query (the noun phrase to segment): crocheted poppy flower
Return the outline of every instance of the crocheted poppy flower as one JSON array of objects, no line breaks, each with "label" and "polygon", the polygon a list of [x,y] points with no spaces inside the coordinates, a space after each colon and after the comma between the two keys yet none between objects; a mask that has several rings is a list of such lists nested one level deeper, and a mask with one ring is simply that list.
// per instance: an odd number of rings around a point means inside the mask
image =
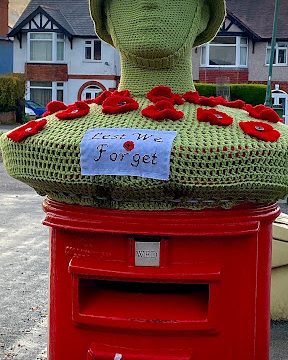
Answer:
[{"label": "crocheted poppy flower", "polygon": [[274,123],[281,122],[281,119],[277,113],[272,109],[266,106],[261,104],[254,107],[252,105],[248,104],[247,104],[244,109],[245,110],[248,112],[250,116],[255,118],[258,119],[265,120]]},{"label": "crocheted poppy flower", "polygon": [[159,101],[155,104],[149,106],[142,110],[141,114],[146,117],[159,121],[166,119],[175,120],[173,121],[179,120],[184,117],[184,113],[181,111],[176,110],[171,102],[167,100],[163,100]]},{"label": "crocheted poppy flower", "polygon": [[112,92],[107,90],[106,90],[102,92],[95,98],[93,99],[84,100],[85,103],[90,104],[94,103],[98,105],[102,105],[104,101],[104,100],[112,95]]},{"label": "crocheted poppy flower", "polygon": [[218,105],[218,103],[215,97],[210,97],[200,96],[198,92],[196,91],[187,91],[183,96],[183,97],[187,102],[205,106],[214,107]]},{"label": "crocheted poppy flower", "polygon": [[124,149],[128,151],[132,151],[134,149],[135,145],[133,141],[126,141],[123,145]]},{"label": "crocheted poppy flower", "polygon": [[208,122],[212,125],[227,126],[231,125],[233,122],[233,118],[223,112],[218,111],[214,109],[208,109],[198,108],[197,111],[197,118],[199,122]]},{"label": "crocheted poppy flower", "polygon": [[106,114],[115,114],[124,113],[136,110],[140,107],[139,106],[138,102],[130,97],[126,96],[114,95],[105,99],[105,100],[102,105],[102,112]]},{"label": "crocheted poppy flower", "polygon": [[181,105],[185,102],[183,98],[178,94],[174,94],[171,89],[172,88],[165,86],[161,85],[155,87],[146,94],[146,96],[151,102],[156,103],[159,101],[164,100],[171,102],[173,104]]},{"label": "crocheted poppy flower", "polygon": [[56,117],[61,120],[68,120],[82,117],[88,114],[90,110],[90,109],[89,105],[82,101],[78,101],[73,104],[68,106],[69,107],[65,110],[56,114]]},{"label": "crocheted poppy flower", "polygon": [[242,100],[228,101],[226,100],[224,104],[223,105],[228,107],[242,109],[245,107],[246,103]]},{"label": "crocheted poppy flower", "polygon": [[10,139],[15,142],[20,142],[27,138],[28,137],[36,134],[42,130],[46,125],[47,121],[47,119],[42,119],[40,120],[33,120],[23,125],[8,133],[7,136]]},{"label": "crocheted poppy flower", "polygon": [[131,97],[131,94],[129,90],[125,89],[126,90],[119,90],[121,91],[116,90],[112,92],[113,97],[114,96],[116,95],[118,96]]},{"label": "crocheted poppy flower", "polygon": [[239,123],[240,128],[247,134],[251,136],[267,142],[274,142],[278,140],[281,135],[280,132],[273,128],[273,126],[269,124],[263,122],[257,121],[243,121]]},{"label": "crocheted poppy flower", "polygon": [[44,112],[42,116],[44,117],[55,113],[59,111],[67,109],[67,105],[66,105],[62,102],[57,100],[49,102],[46,106],[46,112]]}]

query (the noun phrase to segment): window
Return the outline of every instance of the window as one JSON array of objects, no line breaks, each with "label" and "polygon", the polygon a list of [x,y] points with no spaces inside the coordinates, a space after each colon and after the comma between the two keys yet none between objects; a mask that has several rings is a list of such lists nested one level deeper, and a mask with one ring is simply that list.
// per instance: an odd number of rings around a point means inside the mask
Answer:
[{"label": "window", "polygon": [[46,106],[49,101],[55,100],[64,101],[64,83],[62,82],[56,82],[36,81],[30,81],[30,100],[31,100],[42,105],[42,106]]},{"label": "window", "polygon": [[83,92],[82,95],[82,100],[85,100],[92,99],[96,98],[98,94],[102,91],[102,89],[96,85],[91,85],[87,87],[86,87]]},{"label": "window", "polygon": [[[280,66],[287,65],[287,53],[288,43],[281,42],[277,42],[275,46],[273,64],[276,65]],[[268,43],[266,50],[266,65],[269,65],[270,61],[271,47],[271,43]]]},{"label": "window", "polygon": [[101,41],[97,39],[98,40],[86,40],[84,50],[85,50],[84,59],[87,61],[100,61],[101,59],[101,50],[102,44],[101,46]]},{"label": "window", "polygon": [[210,43],[205,45],[201,47],[201,66],[210,67],[247,67],[248,47],[248,39],[243,37],[223,36],[216,36]]},{"label": "window", "polygon": [[64,61],[65,35],[58,33],[32,32],[34,33],[28,33],[28,47],[29,61],[34,62],[59,62]]}]

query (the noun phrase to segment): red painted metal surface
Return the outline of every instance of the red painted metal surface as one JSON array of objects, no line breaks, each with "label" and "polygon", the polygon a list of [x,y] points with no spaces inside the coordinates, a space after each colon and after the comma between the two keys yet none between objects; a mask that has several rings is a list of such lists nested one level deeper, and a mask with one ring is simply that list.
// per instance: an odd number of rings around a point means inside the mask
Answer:
[{"label": "red painted metal surface", "polygon": [[[221,360],[269,360],[269,311],[271,234],[272,222],[280,214],[277,205],[261,207],[240,207],[230,210],[214,210],[194,211],[180,210],[152,212],[108,210],[68,205],[47,200],[43,203],[46,214],[45,224],[51,227],[51,238],[49,336],[49,360],[155,360]],[[153,262],[158,255],[158,265],[147,266],[147,258]],[[136,266],[136,254],[144,264]],[[152,243],[160,250],[147,250]],[[139,243],[145,249],[139,250]]]}]

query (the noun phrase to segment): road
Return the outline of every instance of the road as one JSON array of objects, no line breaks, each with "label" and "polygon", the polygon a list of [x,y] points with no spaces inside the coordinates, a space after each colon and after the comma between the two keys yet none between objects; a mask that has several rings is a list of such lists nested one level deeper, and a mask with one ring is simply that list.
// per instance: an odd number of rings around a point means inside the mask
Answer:
[{"label": "road", "polygon": [[0,269],[1,273],[0,280],[0,360],[17,359],[22,360],[46,360],[47,326],[47,296],[48,274],[48,229],[41,224],[44,216],[41,207],[42,199],[29,187],[8,177],[3,168],[4,164],[0,163]]},{"label": "road", "polygon": [[[46,360],[47,326],[47,313],[48,261],[48,229],[41,224],[44,217],[41,206],[42,200],[32,189],[25,185],[8,177],[3,168],[3,164],[0,161],[0,289],[0,360],[7,360],[15,359],[20,360]],[[271,342],[271,360],[288,360],[288,323],[272,323]],[[287,210],[287,206],[282,208]]]}]

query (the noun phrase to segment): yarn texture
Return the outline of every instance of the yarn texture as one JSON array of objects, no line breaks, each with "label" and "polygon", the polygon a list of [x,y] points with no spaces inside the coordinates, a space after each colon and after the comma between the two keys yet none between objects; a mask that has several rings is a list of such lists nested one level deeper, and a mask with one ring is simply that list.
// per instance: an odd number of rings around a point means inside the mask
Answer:
[{"label": "yarn texture", "polygon": [[[0,136],[0,143],[5,167],[10,175],[32,187],[40,194],[61,202],[105,208],[143,210],[167,210],[175,208],[201,209],[211,207],[230,207],[245,202],[270,203],[286,196],[288,192],[288,129],[275,115],[261,107],[257,114],[240,101],[236,104],[218,98],[208,99],[193,93],[191,52],[197,38],[206,31],[213,17],[205,0],[153,0],[154,8],[149,9],[141,8],[145,2],[138,0],[109,0],[100,24],[121,52],[122,74],[118,93],[106,92],[94,101],[78,102],[67,107],[59,104],[49,106],[44,129],[19,141],[12,141],[10,133]],[[176,131],[177,135],[173,144],[170,161],[170,175],[168,181],[132,176],[101,175],[93,176],[81,176],[80,157],[80,143],[87,130],[95,128],[132,128]],[[174,23],[174,37],[165,36],[171,26],[176,15],[184,21]],[[128,152],[133,149],[134,143],[127,141],[124,147]],[[151,39],[151,25],[155,26],[155,38]],[[92,7],[103,3],[92,0]],[[165,20],[159,25],[159,13]],[[95,7],[94,13],[100,14]],[[175,49],[175,41],[179,46]]]}]

